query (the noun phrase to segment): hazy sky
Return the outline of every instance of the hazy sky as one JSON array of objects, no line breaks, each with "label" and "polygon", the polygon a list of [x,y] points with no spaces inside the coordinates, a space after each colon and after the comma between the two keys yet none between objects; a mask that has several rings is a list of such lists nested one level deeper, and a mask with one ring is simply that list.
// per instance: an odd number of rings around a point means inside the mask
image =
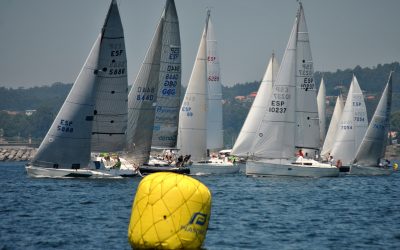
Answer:
[{"label": "hazy sky", "polygon": [[[47,85],[57,81],[68,83],[74,82],[102,26],[111,0],[0,0],[0,86],[13,87]],[[221,62],[221,72],[223,84],[228,85],[261,79],[272,51],[281,59],[292,27],[298,6],[296,0],[175,0],[180,22],[183,67],[182,84],[186,86],[191,72],[205,20],[207,7],[211,7],[211,14],[216,34]],[[372,67],[380,63],[389,63],[400,60],[400,0],[302,0],[308,26],[315,69],[321,71],[334,71],[338,69],[354,68],[356,65]],[[128,76],[129,84],[133,83],[146,52],[165,3],[165,0],[118,0],[119,6],[124,27],[128,60]]]}]

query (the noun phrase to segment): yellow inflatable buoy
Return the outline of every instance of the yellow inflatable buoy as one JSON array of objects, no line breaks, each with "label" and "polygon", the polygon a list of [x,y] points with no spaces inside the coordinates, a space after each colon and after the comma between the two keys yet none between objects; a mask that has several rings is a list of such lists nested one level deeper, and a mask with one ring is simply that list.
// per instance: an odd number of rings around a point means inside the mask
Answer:
[{"label": "yellow inflatable buoy", "polygon": [[394,163],[393,168],[394,171],[397,171],[398,169],[398,164],[396,163]]},{"label": "yellow inflatable buoy", "polygon": [[181,248],[200,248],[205,238],[210,217],[211,207],[211,194],[208,188],[203,184],[197,180],[189,176],[172,173],[160,172],[146,176],[139,184],[133,204],[130,222],[128,230],[128,236],[130,244],[134,248],[180,249]]}]

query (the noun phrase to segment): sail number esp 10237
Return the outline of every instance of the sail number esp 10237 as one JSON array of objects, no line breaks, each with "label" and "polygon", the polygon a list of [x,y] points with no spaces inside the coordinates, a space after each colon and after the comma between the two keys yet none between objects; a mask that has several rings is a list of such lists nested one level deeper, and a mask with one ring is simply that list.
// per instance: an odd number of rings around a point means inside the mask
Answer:
[{"label": "sail number esp 10237", "polygon": [[285,113],[287,109],[287,102],[291,97],[290,93],[289,92],[289,88],[286,86],[275,86],[274,89],[271,102],[269,107],[268,110],[270,113]]}]

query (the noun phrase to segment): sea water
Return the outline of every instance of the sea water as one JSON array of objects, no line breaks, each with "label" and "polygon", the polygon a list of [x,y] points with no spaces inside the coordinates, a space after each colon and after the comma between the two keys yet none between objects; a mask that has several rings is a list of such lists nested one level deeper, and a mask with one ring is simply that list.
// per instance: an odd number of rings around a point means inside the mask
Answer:
[{"label": "sea water", "polygon": [[[247,177],[242,173],[232,175],[195,177],[208,186],[212,193],[212,212],[208,232],[203,247],[207,249],[400,249],[400,173],[381,177],[356,177],[346,176],[335,178],[259,178]],[[33,179],[26,176],[23,163],[2,163],[0,169],[0,249],[131,249],[127,239],[127,230],[136,189],[141,177],[108,180],[104,179]]]}]

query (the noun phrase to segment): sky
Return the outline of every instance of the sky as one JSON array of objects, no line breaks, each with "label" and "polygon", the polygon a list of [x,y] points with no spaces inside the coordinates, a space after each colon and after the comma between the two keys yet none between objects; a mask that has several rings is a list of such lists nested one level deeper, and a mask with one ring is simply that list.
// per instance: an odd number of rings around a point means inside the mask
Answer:
[{"label": "sky", "polygon": [[[0,0],[0,86],[16,88],[49,85],[55,82],[70,83],[74,82],[103,24],[111,0]],[[211,8],[211,15],[218,43],[218,51],[220,58],[222,83],[226,86],[258,80],[262,78],[272,51],[281,62],[298,7],[296,0],[175,0],[180,24],[182,51],[182,84],[186,86],[190,76],[204,26],[207,9]],[[302,0],[309,32],[315,71],[334,71],[341,69],[353,68],[358,65],[362,67],[371,67],[400,60],[400,0]],[[137,74],[151,40],[165,4],[165,0],[118,0],[119,7],[125,34],[125,39],[128,61],[128,81],[131,86]]]}]

